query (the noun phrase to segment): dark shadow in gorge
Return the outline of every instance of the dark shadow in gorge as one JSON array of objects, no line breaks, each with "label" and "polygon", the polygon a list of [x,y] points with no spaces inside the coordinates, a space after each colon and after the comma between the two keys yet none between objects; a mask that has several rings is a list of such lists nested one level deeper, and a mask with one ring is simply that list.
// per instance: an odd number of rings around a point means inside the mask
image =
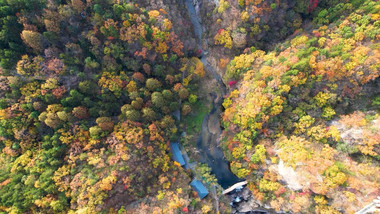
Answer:
[{"label": "dark shadow in gorge", "polygon": [[[219,146],[222,130],[220,125],[221,105],[223,101],[223,96],[226,92],[225,86],[216,71],[207,60],[206,54],[208,52],[203,47],[202,52],[201,60],[206,71],[211,73],[213,78],[217,79],[219,91],[210,93],[212,100],[212,109],[204,118],[202,124],[200,136],[197,143],[197,147],[201,154],[201,162],[205,163],[212,169],[212,173],[216,176],[218,182],[223,188],[227,188],[232,185],[240,181],[242,181],[230,171],[229,162],[225,159],[223,151]],[[202,47],[202,33],[204,28],[200,22],[192,0],[184,0],[184,2],[188,11],[191,22],[193,24],[194,32],[197,38],[199,47]]]},{"label": "dark shadow in gorge", "polygon": [[213,98],[212,109],[204,118],[202,124],[201,133],[197,143],[197,146],[200,151],[201,155],[201,161],[208,164],[212,169],[212,173],[216,176],[219,184],[225,189],[242,180],[230,171],[229,164],[225,158],[222,150],[219,146],[220,138],[222,131],[220,124],[220,120],[219,115],[221,114],[221,110],[220,106],[221,104],[222,98],[218,99],[215,93],[210,93],[210,96]]}]

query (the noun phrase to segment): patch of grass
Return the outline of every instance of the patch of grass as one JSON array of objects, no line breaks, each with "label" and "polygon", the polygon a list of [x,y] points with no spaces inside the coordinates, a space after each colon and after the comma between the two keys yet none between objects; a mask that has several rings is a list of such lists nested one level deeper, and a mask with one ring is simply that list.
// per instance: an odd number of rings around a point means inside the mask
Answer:
[{"label": "patch of grass", "polygon": [[209,113],[211,109],[210,104],[209,104],[204,100],[199,100],[199,101],[193,104],[192,106],[193,110],[193,114],[192,114],[185,116],[182,122],[186,126],[186,130],[188,135],[199,135],[200,133],[203,120],[207,113]]}]

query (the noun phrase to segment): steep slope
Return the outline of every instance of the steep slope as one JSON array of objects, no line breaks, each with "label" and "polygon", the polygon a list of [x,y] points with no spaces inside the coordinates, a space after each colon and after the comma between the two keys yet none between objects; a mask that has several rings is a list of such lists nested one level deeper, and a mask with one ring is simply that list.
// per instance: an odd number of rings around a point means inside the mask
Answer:
[{"label": "steep slope", "polygon": [[[251,50],[234,58],[228,65],[225,78],[229,80],[240,79],[235,88],[231,88],[229,96],[224,101],[225,111],[223,115],[225,154],[231,162],[231,169],[236,175],[249,181],[249,187],[258,201],[264,202],[278,210],[307,213],[338,213],[338,210],[347,213],[355,212],[371,201],[378,194],[379,184],[379,144],[378,125],[379,115],[375,112],[367,112],[366,108],[375,108],[368,99],[357,99],[361,96],[369,97],[379,93],[378,82],[380,61],[379,48],[379,16],[380,6],[378,2],[366,1],[360,8],[343,19],[309,32],[300,33],[292,39],[276,47],[274,51],[266,53],[259,50]],[[360,111],[347,116],[347,106],[353,106]],[[375,84],[372,90],[364,90],[368,84]]]}]

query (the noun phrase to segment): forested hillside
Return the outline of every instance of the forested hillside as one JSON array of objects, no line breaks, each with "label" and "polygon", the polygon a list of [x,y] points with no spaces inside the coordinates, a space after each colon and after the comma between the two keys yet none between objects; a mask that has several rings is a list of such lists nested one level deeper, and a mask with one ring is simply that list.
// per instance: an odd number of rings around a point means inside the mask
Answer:
[{"label": "forested hillside", "polygon": [[110,208],[114,209],[148,195],[155,196],[160,188],[175,190],[177,185],[182,185],[169,196],[178,197],[178,201],[163,210],[170,210],[185,205],[189,201],[181,199],[188,192],[178,190],[187,187],[181,184],[189,181],[188,174],[180,172],[170,159],[168,141],[178,138],[177,123],[171,113],[178,110],[184,115],[189,114],[196,97],[192,92],[192,84],[204,75],[203,67],[196,58],[184,58],[183,45],[174,30],[165,10],[146,10],[133,3],[117,4],[105,1],[28,1],[2,1],[1,73],[0,148],[2,152],[0,159],[0,211],[14,213],[32,212],[53,213],[75,210],[82,213],[96,213]]},{"label": "forested hillside", "polygon": [[231,169],[236,175],[249,181],[249,187],[257,199],[267,203],[277,210],[307,213],[337,213],[342,210],[346,213],[352,213],[367,204],[379,194],[379,168],[380,150],[379,119],[379,71],[379,3],[367,1],[358,9],[344,18],[329,25],[323,25],[310,32],[300,33],[276,47],[274,51],[266,53],[260,50],[249,50],[245,53],[234,58],[227,67],[225,78],[229,81],[236,79],[240,80],[223,103],[225,110],[223,115],[224,135],[224,146],[227,158],[231,161]]},{"label": "forested hillside", "polygon": [[[223,184],[214,175],[219,163],[207,166],[207,161],[223,160],[230,175],[248,181],[244,203],[250,204],[248,211],[265,207],[267,213],[279,211],[297,213],[352,213],[369,204],[380,192],[380,79],[380,36],[380,2],[368,0],[269,0],[193,1],[186,5],[188,0],[0,0],[0,213],[219,213],[237,213],[235,199],[222,194]],[[169,142],[178,142],[186,162],[185,166],[174,160]],[[189,184],[195,178],[202,182],[210,193],[203,199]]]}]

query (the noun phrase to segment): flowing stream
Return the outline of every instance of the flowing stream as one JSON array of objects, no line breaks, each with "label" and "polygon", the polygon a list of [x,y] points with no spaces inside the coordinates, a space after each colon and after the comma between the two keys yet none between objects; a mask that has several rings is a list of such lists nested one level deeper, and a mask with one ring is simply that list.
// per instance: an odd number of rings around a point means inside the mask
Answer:
[{"label": "flowing stream", "polygon": [[[200,136],[197,142],[197,147],[201,154],[201,162],[206,163],[212,169],[212,173],[216,176],[218,183],[225,189],[241,181],[243,181],[230,171],[229,162],[225,159],[223,151],[219,146],[220,142],[220,138],[222,131],[220,121],[221,109],[221,105],[223,101],[223,97],[226,93],[226,88],[221,78],[216,71],[216,69],[208,62],[207,57],[208,50],[207,49],[207,40],[202,38],[202,33],[205,29],[201,23],[200,20],[199,10],[201,6],[199,0],[184,0],[187,9],[194,29],[194,32],[197,37],[198,44],[201,48],[202,51],[201,60],[204,65],[204,67],[207,72],[211,72],[212,76],[217,80],[219,90],[212,92],[209,94],[212,98],[212,109],[203,119]],[[262,207],[251,207],[252,203],[256,203],[252,197],[237,203],[234,202],[237,196],[240,196],[241,192],[234,195],[230,195],[231,204],[234,210],[232,213],[241,213],[237,207],[248,207],[249,212],[242,212],[245,213],[258,214],[279,213],[283,212],[276,212],[273,210]],[[218,0],[213,1],[218,2]]]},{"label": "flowing stream", "polygon": [[[241,180],[230,171],[229,164],[225,158],[222,150],[219,146],[222,130],[220,124],[221,105],[223,101],[223,96],[226,92],[226,89],[220,77],[213,66],[207,61],[206,54],[209,52],[203,46],[201,60],[204,65],[206,71],[211,73],[218,83],[219,90],[209,94],[212,98],[212,109],[203,119],[200,136],[197,143],[197,146],[201,153],[201,161],[208,164],[211,168],[219,183],[225,189]],[[184,0],[187,9],[190,17],[199,46],[202,47],[202,39],[203,25],[201,24],[198,12],[200,5],[197,0]],[[206,45],[207,47],[207,41],[204,41]]]}]

